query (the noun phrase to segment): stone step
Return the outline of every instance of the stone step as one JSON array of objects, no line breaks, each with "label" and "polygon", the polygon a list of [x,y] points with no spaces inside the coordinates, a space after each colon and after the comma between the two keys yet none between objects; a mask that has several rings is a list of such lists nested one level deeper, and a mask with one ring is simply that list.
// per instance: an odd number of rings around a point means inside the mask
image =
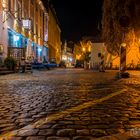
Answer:
[{"label": "stone step", "polygon": [[3,75],[10,74],[14,73],[14,71],[8,70],[3,70],[5,71],[0,71],[0,75]]}]

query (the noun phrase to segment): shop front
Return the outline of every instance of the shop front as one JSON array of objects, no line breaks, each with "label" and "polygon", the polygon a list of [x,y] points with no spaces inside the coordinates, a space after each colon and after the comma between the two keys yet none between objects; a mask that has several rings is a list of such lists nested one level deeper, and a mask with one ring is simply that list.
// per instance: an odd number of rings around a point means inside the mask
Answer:
[{"label": "shop front", "polygon": [[38,45],[36,47],[36,58],[38,62],[42,62],[43,60],[43,47]]},{"label": "shop front", "polygon": [[22,35],[18,33],[11,29],[8,29],[8,56],[10,56],[14,58],[18,61],[19,59],[20,61],[23,56],[25,59],[26,55],[26,51],[28,43],[28,39]]}]

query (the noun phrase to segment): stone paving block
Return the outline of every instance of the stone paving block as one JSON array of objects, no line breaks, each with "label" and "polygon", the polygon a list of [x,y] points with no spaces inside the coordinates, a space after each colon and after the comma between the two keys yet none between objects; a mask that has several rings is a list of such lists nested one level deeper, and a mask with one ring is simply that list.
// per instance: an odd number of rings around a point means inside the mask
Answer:
[{"label": "stone paving block", "polygon": [[40,129],[46,129],[51,128],[53,124],[44,124],[44,125],[37,127]]},{"label": "stone paving block", "polygon": [[21,131],[17,133],[17,136],[23,137],[24,135],[24,137],[27,136],[36,136],[39,130],[37,129],[34,129],[30,130],[21,130]]},{"label": "stone paving block", "polygon": [[86,129],[88,127],[85,125],[79,125],[81,124],[77,125],[73,124],[74,125],[67,125],[66,128],[73,129]]},{"label": "stone paving block", "polygon": [[93,124],[87,126],[89,127],[87,128],[92,129],[109,129],[110,127],[111,126],[104,124],[106,125],[101,124],[91,125]]},{"label": "stone paving block", "polygon": [[90,136],[75,136],[75,138],[74,136],[72,140],[94,140],[94,138]]},{"label": "stone paving block", "polygon": [[95,137],[99,137],[106,136],[107,135],[105,131],[106,130],[96,129],[91,129],[90,134],[91,132],[91,135]]},{"label": "stone paving block", "polygon": [[60,123],[56,124],[58,123],[55,124],[50,128],[55,129],[63,129],[67,127],[63,124],[58,124]]},{"label": "stone paving block", "polygon": [[112,128],[114,129],[107,129],[105,130],[107,134],[108,135],[120,133],[124,133],[125,130],[123,129],[116,129]]},{"label": "stone paving block", "polygon": [[45,140],[70,140],[70,138],[65,137],[61,137],[51,136],[53,137],[49,137]]},{"label": "stone paving block", "polygon": [[89,120],[85,120],[87,121],[74,121],[74,123],[72,124],[79,125],[87,125],[91,124],[91,121]]},{"label": "stone paving block", "polygon": [[[74,124],[74,121],[68,121],[62,120],[64,121],[59,121],[59,124],[65,125],[70,124]],[[76,120],[76,122],[77,122],[77,121]]]},{"label": "stone paving block", "polygon": [[30,136],[32,137],[27,137],[26,140],[46,140],[46,137],[44,136]]},{"label": "stone paving block", "polygon": [[38,134],[38,135],[47,136],[52,136],[56,134],[56,131],[53,129],[41,129]]},{"label": "stone paving block", "polygon": [[56,134],[57,136],[61,136],[66,137],[64,136],[70,137],[75,135],[76,134],[75,129],[61,129],[59,130],[58,130]]},{"label": "stone paving block", "polygon": [[25,138],[21,137],[14,137],[10,138],[10,140],[23,140]]},{"label": "stone paving block", "polygon": [[87,129],[83,129],[79,130],[76,130],[76,135],[81,136],[86,136],[90,135],[90,131]]}]

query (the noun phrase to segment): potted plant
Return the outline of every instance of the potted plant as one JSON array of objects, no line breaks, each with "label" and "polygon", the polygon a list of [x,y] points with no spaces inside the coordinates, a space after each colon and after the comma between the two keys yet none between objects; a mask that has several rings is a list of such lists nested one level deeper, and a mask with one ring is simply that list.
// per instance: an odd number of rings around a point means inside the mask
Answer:
[{"label": "potted plant", "polygon": [[10,70],[14,70],[14,69],[16,65],[16,60],[12,57],[7,57],[6,59],[5,57],[4,63],[6,67]]}]

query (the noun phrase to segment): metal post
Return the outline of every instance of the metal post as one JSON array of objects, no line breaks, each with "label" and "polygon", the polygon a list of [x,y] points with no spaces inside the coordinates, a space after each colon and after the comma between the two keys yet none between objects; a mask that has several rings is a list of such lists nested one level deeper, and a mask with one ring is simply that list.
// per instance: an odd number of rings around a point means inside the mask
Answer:
[{"label": "metal post", "polygon": [[122,45],[120,47],[120,63],[119,76],[121,78],[128,78],[129,77],[129,73],[127,72],[126,71],[126,44],[125,46],[122,42]]}]

